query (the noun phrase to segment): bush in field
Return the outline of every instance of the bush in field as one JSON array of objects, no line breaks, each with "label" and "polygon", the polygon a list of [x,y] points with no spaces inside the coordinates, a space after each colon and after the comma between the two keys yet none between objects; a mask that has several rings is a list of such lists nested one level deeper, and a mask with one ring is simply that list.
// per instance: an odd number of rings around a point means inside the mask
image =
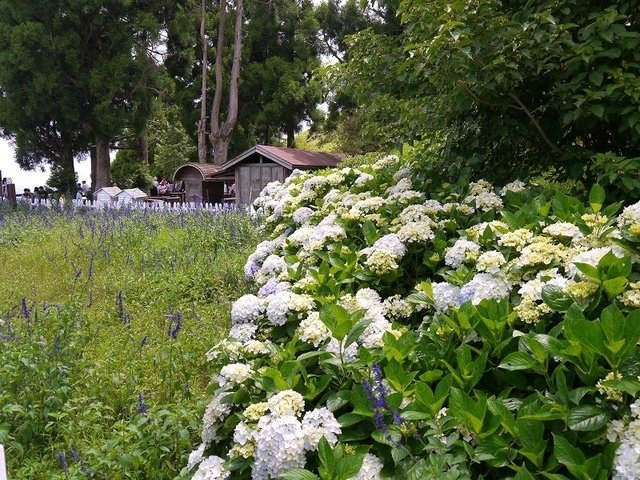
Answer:
[{"label": "bush in field", "polygon": [[1,212],[0,243],[3,277],[0,304],[0,443],[5,444],[10,478],[40,479],[73,478],[174,478],[183,466],[199,429],[199,420],[206,405],[202,398],[209,380],[204,361],[211,333],[221,338],[228,325],[229,302],[225,299],[246,289],[241,269],[249,249],[255,245],[255,231],[251,219],[237,212],[212,215],[206,212],[158,213],[135,211],[61,211],[25,210]]},{"label": "bush in field", "polygon": [[640,338],[640,276],[640,206],[605,205],[604,189],[594,185],[586,203],[568,195],[513,182],[498,190],[483,180],[465,185],[449,185],[427,194],[412,182],[411,169],[390,156],[370,165],[316,173],[297,173],[282,184],[269,184],[257,200],[272,238],[260,244],[245,264],[245,274],[255,282],[258,292],[240,297],[232,306],[230,338],[209,351],[215,372],[215,391],[203,418],[202,444],[191,456],[187,469],[198,479],[226,478],[347,479],[403,478],[598,479],[639,477],[637,426],[640,408],[634,401],[640,389],[637,342]]}]

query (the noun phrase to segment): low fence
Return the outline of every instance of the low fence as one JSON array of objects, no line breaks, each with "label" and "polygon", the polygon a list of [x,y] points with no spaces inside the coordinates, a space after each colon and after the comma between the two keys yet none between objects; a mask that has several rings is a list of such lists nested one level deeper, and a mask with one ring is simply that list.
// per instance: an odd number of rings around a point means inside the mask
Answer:
[{"label": "low fence", "polygon": [[71,207],[81,209],[130,209],[160,211],[185,211],[204,210],[212,212],[227,212],[237,209],[235,203],[181,202],[146,201],[148,202],[139,201],[124,203],[120,202],[106,203],[102,202],[85,200],[65,200],[37,199],[18,199],[17,206],[29,206],[32,208],[64,208]]}]

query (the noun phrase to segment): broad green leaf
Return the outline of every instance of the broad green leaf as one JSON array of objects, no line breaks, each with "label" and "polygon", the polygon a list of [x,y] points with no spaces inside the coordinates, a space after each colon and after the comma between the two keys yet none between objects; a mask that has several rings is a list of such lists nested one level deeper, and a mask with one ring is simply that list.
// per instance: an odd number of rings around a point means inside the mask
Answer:
[{"label": "broad green leaf", "polygon": [[554,454],[558,462],[566,466],[573,465],[581,465],[585,460],[584,454],[577,448],[573,447],[569,441],[561,435],[553,434],[554,444]]},{"label": "broad green leaf", "polygon": [[504,358],[498,368],[500,368],[512,371],[523,370],[531,370],[537,372],[543,372],[544,370],[543,365],[530,355],[524,352],[513,352]]},{"label": "broad green leaf", "polygon": [[604,202],[606,196],[604,188],[598,184],[594,184],[591,189],[589,193],[589,203],[594,212],[599,212]]},{"label": "broad green leaf", "polygon": [[602,312],[600,318],[600,324],[606,338],[610,342],[615,342],[624,338],[625,332],[625,317],[615,304],[613,304],[606,307]]},{"label": "broad green leaf", "polygon": [[597,430],[605,426],[610,421],[610,415],[607,409],[590,405],[584,405],[575,408],[570,411],[567,420],[567,425],[571,430],[580,431],[592,431]]},{"label": "broad green leaf", "polygon": [[352,455],[346,457],[340,458],[336,463],[334,471],[334,476],[335,480],[346,480],[353,477],[358,474],[362,466],[364,455]]},{"label": "broad green leaf", "polygon": [[350,316],[347,310],[338,305],[330,304],[322,307],[320,311],[320,319],[330,331],[333,337],[340,341],[344,339],[352,327],[352,324]]},{"label": "broad green leaf", "polygon": [[618,295],[624,291],[629,281],[624,277],[618,277],[611,279],[605,280],[602,285],[610,301],[613,301]]},{"label": "broad green leaf", "polygon": [[563,292],[562,288],[556,285],[548,284],[542,288],[542,297],[545,303],[553,310],[562,312],[567,311],[574,302],[571,297]]},{"label": "broad green leaf", "polygon": [[378,232],[374,224],[370,221],[365,221],[362,227],[362,230],[365,238],[369,245],[372,245],[378,238]]},{"label": "broad green leaf", "polygon": [[594,104],[590,107],[593,114],[600,118],[604,115],[605,109],[604,105],[600,104]]},{"label": "broad green leaf", "polygon": [[286,480],[319,480],[318,476],[307,470],[300,468],[292,468],[294,469],[289,469],[282,473],[279,478]]},{"label": "broad green leaf", "polygon": [[324,436],[320,440],[318,444],[318,456],[321,463],[327,470],[331,471],[334,469],[336,461],[334,453],[329,443]]},{"label": "broad green leaf", "polygon": [[574,264],[579,271],[583,274],[589,279],[599,284],[601,283],[600,274],[597,268],[589,264],[577,262]]},{"label": "broad green leaf", "polygon": [[345,349],[357,341],[364,331],[369,325],[373,321],[370,319],[365,319],[367,320],[362,320],[354,325],[347,335],[345,339],[344,347]]}]

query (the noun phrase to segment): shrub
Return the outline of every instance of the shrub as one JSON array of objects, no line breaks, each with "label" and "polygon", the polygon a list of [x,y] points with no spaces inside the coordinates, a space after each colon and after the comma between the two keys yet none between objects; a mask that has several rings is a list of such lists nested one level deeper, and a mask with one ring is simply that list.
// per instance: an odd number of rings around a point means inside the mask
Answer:
[{"label": "shrub", "polygon": [[216,345],[209,354],[215,373],[214,392],[203,419],[202,444],[191,456],[184,474],[195,471],[193,478],[311,479],[434,478],[591,479],[636,478],[639,470],[635,436],[638,408],[633,402],[640,389],[637,346],[640,335],[640,270],[637,257],[640,238],[640,203],[623,209],[621,203],[605,206],[605,191],[595,184],[585,202],[560,192],[550,192],[516,181],[498,190],[484,180],[466,185],[447,185],[426,194],[413,188],[411,169],[393,157],[384,157],[372,165],[315,173],[297,173],[281,184],[269,184],[256,201],[272,238],[260,244],[244,266],[259,291],[241,297],[232,305],[230,338]]}]

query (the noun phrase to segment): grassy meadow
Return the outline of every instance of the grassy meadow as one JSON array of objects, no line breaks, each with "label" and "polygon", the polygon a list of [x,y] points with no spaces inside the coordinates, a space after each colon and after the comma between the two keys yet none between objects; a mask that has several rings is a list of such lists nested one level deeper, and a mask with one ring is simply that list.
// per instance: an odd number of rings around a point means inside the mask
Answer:
[{"label": "grassy meadow", "polygon": [[179,477],[189,452],[198,441],[210,377],[205,353],[227,332],[231,300],[248,290],[241,269],[258,238],[250,218],[238,213],[212,214],[203,212],[154,214],[137,211],[12,211],[0,209],[0,443],[5,445],[10,479],[107,478],[111,479],[140,478],[168,479]]}]

